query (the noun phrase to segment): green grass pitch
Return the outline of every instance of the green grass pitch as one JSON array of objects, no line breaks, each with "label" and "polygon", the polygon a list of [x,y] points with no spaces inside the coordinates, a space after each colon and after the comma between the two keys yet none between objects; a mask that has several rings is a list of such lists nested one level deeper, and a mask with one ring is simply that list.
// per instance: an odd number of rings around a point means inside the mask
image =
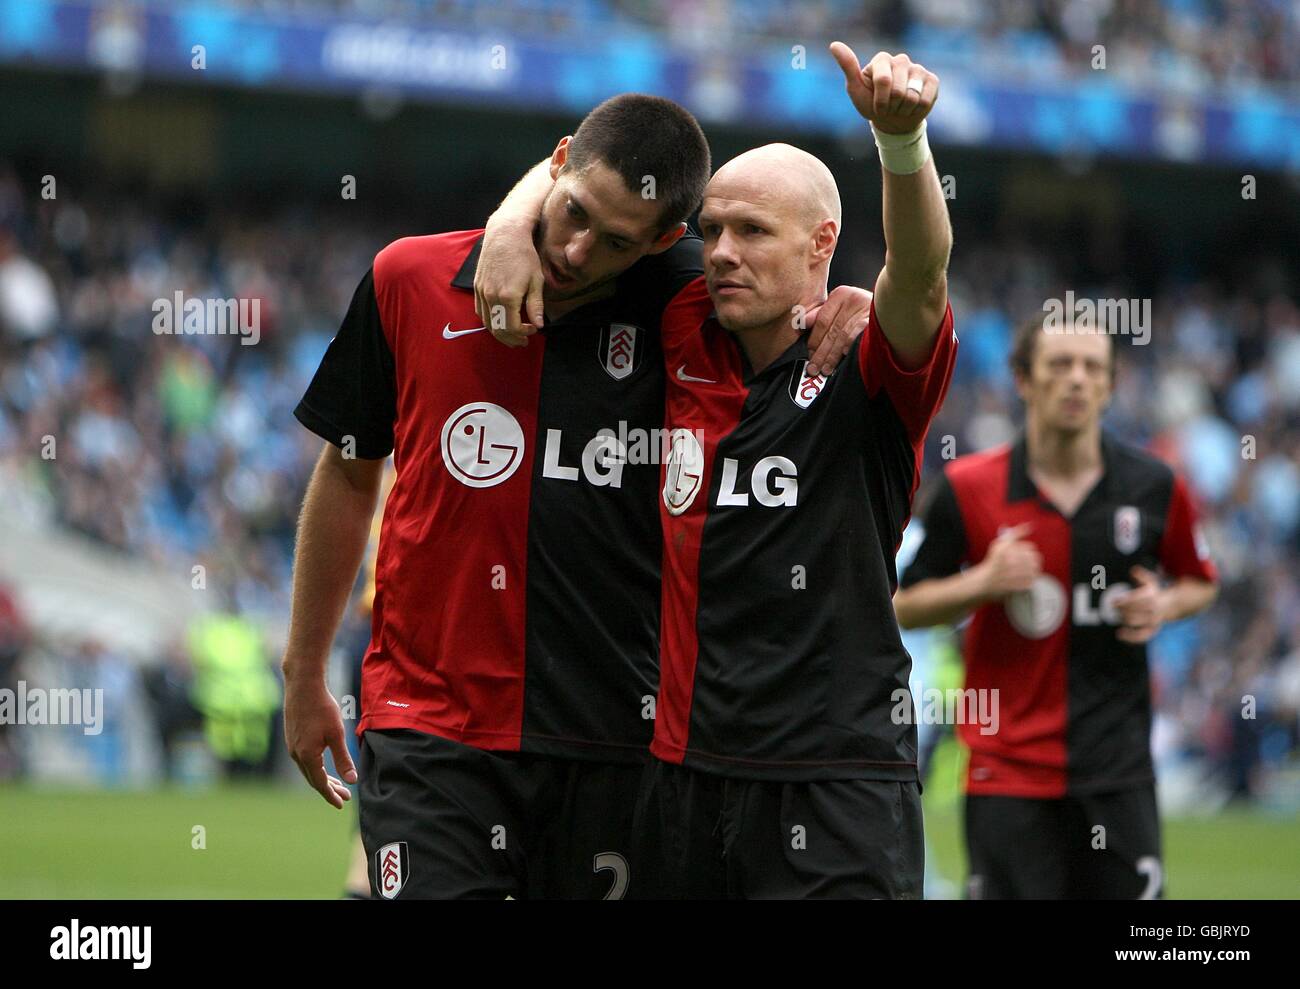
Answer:
[{"label": "green grass pitch", "polygon": [[[194,792],[178,789],[115,792],[48,789],[13,785],[0,788],[0,898],[154,898],[177,899],[263,898],[331,898],[339,895],[347,863],[353,827],[353,807],[336,812],[305,787],[229,786]],[[1165,821],[1166,867],[1169,895],[1178,898],[1293,898],[1300,894],[1300,825],[1294,818],[1238,811],[1211,818]],[[926,823],[930,854],[946,878],[958,883],[962,875],[960,821],[953,793],[941,785],[927,787]],[[195,827],[201,827],[206,848],[194,849]]]}]

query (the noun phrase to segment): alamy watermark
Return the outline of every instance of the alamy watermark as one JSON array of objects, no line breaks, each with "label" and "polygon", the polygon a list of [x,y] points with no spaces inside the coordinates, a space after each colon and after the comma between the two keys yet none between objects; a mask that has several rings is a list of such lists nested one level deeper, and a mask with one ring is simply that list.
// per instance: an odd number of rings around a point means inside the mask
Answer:
[{"label": "alamy watermark", "polygon": [[181,290],[177,290],[172,297],[155,299],[151,308],[154,314],[152,329],[156,335],[236,335],[241,337],[241,345],[256,345],[260,340],[260,298],[238,298],[214,299],[186,298]]},{"label": "alamy watermark", "polygon": [[1073,290],[1068,290],[1062,298],[1048,298],[1043,305],[1045,315],[1043,330],[1048,333],[1071,334],[1101,332],[1110,335],[1132,336],[1135,346],[1149,343],[1151,332],[1151,299],[1098,299],[1076,298]]},{"label": "alamy watermark", "polygon": [[151,962],[151,926],[139,925],[81,925],[78,918],[72,918],[69,924],[52,927],[50,934],[51,942],[49,953],[51,959],[81,961],[88,960],[129,961],[135,970],[149,969]]},{"label": "alamy watermark", "polygon": [[[978,725],[981,735],[996,735],[999,729],[999,689],[926,688],[918,683],[916,711],[916,723],[931,725],[955,725],[959,724]],[[913,694],[908,688],[896,688],[891,695],[891,721],[895,724],[913,724]]]},{"label": "alamy watermark", "polygon": [[28,688],[26,680],[18,680],[17,690],[9,688],[0,689],[0,724],[21,725],[79,725],[83,727],[83,734],[92,736],[102,733],[103,688]]}]

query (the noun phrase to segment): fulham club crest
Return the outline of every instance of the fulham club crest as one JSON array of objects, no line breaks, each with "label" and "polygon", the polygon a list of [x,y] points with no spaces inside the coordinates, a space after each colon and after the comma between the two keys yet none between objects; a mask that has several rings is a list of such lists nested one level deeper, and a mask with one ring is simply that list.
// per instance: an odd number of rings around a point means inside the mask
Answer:
[{"label": "fulham club crest", "polygon": [[376,887],[384,899],[394,899],[406,883],[409,873],[409,860],[407,843],[403,841],[386,844],[376,853]]},{"label": "fulham club crest", "polygon": [[1114,520],[1114,540],[1116,548],[1122,553],[1128,555],[1134,553],[1141,544],[1140,512],[1135,506],[1122,506],[1116,509]]},{"label": "fulham club crest", "polygon": [[807,360],[801,360],[796,362],[790,384],[789,393],[791,398],[798,407],[805,409],[816,399],[823,389],[827,381],[826,375],[820,374],[813,376],[806,373]]},{"label": "fulham club crest", "polygon": [[611,323],[601,331],[598,358],[606,372],[616,380],[621,380],[629,376],[635,369],[640,361],[644,335],[636,325],[618,323]]}]

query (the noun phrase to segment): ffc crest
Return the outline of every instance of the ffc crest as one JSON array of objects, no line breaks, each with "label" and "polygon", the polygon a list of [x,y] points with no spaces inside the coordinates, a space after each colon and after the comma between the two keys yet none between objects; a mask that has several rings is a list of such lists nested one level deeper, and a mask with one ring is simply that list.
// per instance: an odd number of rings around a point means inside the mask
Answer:
[{"label": "ffc crest", "polygon": [[1114,520],[1114,540],[1116,548],[1122,553],[1131,554],[1137,550],[1141,542],[1141,526],[1139,510],[1133,506],[1122,506],[1116,509]]},{"label": "ffc crest", "polygon": [[407,843],[403,841],[386,844],[376,852],[376,887],[384,899],[394,899],[404,886],[409,876],[409,859]]},{"label": "ffc crest", "polygon": [[637,326],[623,323],[611,323],[601,331],[598,356],[602,366],[609,375],[616,380],[622,380],[631,374],[636,368],[640,361],[644,335]]},{"label": "ffc crest", "polygon": [[820,374],[812,377],[805,372],[807,360],[796,361],[790,384],[789,393],[791,398],[798,407],[806,410],[822,391],[827,381],[826,375]]}]

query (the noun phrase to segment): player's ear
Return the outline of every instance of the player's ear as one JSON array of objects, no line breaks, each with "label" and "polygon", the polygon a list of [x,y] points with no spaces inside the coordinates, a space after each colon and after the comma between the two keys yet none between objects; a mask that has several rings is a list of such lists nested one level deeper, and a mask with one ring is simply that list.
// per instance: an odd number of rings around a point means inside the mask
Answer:
[{"label": "player's ear", "polygon": [[1015,394],[1021,396],[1021,402],[1027,405],[1030,404],[1030,400],[1034,394],[1034,390],[1030,385],[1030,376],[1021,370],[1015,371]]},{"label": "player's ear", "polygon": [[567,135],[561,138],[553,152],[550,165],[550,173],[552,180],[556,179],[567,162],[567,149],[572,137],[571,135]]},{"label": "player's ear", "polygon": [[1029,374],[1022,368],[1016,367],[1013,371],[1013,379],[1015,388],[1018,395],[1022,402],[1028,403],[1031,395],[1030,380]]},{"label": "player's ear", "polygon": [[834,220],[829,218],[820,222],[814,229],[812,233],[812,244],[813,248],[812,259],[815,264],[829,261],[835,252],[838,240],[838,229]]},{"label": "player's ear", "polygon": [[648,252],[650,254],[662,253],[670,248],[680,239],[687,229],[687,223],[681,222],[656,238]]}]

